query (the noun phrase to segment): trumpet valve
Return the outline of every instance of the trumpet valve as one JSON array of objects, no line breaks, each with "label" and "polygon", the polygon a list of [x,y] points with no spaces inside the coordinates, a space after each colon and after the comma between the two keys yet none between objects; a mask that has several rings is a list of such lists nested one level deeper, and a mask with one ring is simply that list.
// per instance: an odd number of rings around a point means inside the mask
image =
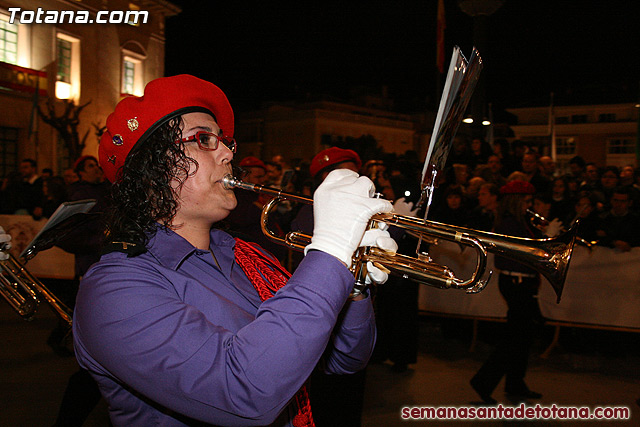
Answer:
[{"label": "trumpet valve", "polygon": [[433,261],[433,260],[429,255],[427,252],[420,252],[417,256],[419,260],[428,263],[432,263]]}]

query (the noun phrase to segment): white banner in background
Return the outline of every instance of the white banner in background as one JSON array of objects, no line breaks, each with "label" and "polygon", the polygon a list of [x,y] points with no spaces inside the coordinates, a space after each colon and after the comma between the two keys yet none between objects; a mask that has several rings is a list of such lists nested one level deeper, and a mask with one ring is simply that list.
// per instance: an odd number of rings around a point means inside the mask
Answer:
[{"label": "white banner in background", "polygon": [[[25,266],[28,271],[35,276],[40,278],[73,279],[75,270],[74,263],[75,259],[73,254],[68,253],[57,247],[52,248],[38,253],[33,259],[29,260]],[[39,231],[46,224],[47,220],[43,219],[36,221],[29,215],[0,215],[0,224],[12,238],[11,242],[12,246],[10,252],[12,256],[17,257],[31,241]]]},{"label": "white banner in background", "polygon": [[[640,247],[633,248],[631,252],[623,253],[604,247],[595,247],[590,251],[586,247],[575,245],[560,305],[556,303],[556,296],[551,286],[543,278],[539,298],[542,314],[550,320],[606,326],[640,328],[640,251]],[[420,286],[419,309],[431,312],[478,317],[506,318],[506,305],[500,294],[497,284],[497,274],[493,261],[493,255],[489,254],[487,269],[494,270],[494,276],[482,293],[467,296],[462,290],[442,290],[427,286]],[[430,256],[439,264],[446,265],[456,273],[457,277],[467,279],[475,268],[476,255],[469,247],[463,249],[459,244],[444,241],[430,249]]]}]

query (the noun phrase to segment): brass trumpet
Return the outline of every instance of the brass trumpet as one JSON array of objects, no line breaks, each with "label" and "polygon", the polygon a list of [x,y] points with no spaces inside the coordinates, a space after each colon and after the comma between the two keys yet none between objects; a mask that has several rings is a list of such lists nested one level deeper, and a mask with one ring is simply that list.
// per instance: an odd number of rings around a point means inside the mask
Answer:
[{"label": "brass trumpet", "polygon": [[9,304],[20,316],[26,320],[31,320],[35,314],[42,299],[50,305],[56,315],[57,315],[71,327],[72,317],[72,310],[68,307],[59,299],[44,285],[36,278],[13,256],[9,255],[8,259],[0,261],[0,293]]},{"label": "brass trumpet", "polygon": [[[399,227],[428,239],[443,239],[473,247],[477,254],[476,268],[468,280],[459,279],[448,267],[434,263],[425,255],[420,254],[416,257],[389,253],[374,247],[356,252],[352,269],[358,280],[368,261],[376,263],[392,273],[415,281],[419,283],[444,289],[465,289],[467,293],[476,293],[484,289],[490,277],[484,278],[488,251],[532,267],[546,278],[555,290],[559,302],[562,292],[576,236],[577,227],[575,225],[568,231],[553,239],[534,239],[514,237],[464,228],[392,213],[376,214],[370,219],[373,223],[380,222]],[[303,250],[306,245],[310,243],[311,236],[295,231],[289,232],[285,237],[281,237],[268,228],[268,216],[278,203],[286,199],[307,204],[313,204],[313,199],[274,188],[243,182],[228,174],[222,181],[226,189],[238,188],[274,197],[263,208],[261,219],[261,227],[264,234],[275,242],[297,250]]]}]

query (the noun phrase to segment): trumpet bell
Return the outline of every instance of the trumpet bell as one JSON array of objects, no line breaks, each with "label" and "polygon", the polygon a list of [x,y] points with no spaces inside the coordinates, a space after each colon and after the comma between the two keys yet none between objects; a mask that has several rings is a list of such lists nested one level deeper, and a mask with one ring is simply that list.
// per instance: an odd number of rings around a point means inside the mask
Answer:
[{"label": "trumpet bell", "polygon": [[541,239],[538,249],[540,252],[532,261],[531,265],[547,279],[555,291],[557,298],[557,303],[559,303],[561,298],[569,267],[573,248],[577,239],[577,222],[570,230],[552,239]]},{"label": "trumpet bell", "polygon": [[[557,302],[560,301],[573,249],[575,243],[578,224],[574,224],[572,228],[564,233],[554,238],[534,239],[510,236],[477,230],[409,217],[400,216],[393,214],[386,214],[377,216],[386,223],[395,225],[420,234],[425,238],[444,238],[451,241],[463,242],[464,237],[468,238],[470,242],[478,241],[486,251],[526,265],[536,270],[548,280],[557,295]],[[474,275],[479,276],[479,267]]]}]

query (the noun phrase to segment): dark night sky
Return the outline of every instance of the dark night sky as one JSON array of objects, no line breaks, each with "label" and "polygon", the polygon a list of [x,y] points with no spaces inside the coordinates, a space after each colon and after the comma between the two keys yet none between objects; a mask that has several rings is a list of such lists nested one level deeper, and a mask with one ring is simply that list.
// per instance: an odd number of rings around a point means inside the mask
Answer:
[{"label": "dark night sky", "polygon": [[[400,109],[407,111],[423,109],[441,95],[436,90],[435,45],[437,0],[409,1],[369,1],[315,2],[311,5],[284,6],[276,2],[212,1],[174,0],[184,11],[167,21],[166,75],[190,73],[214,82],[226,92],[236,110],[254,108],[264,101],[298,98],[308,93],[328,95],[345,100],[351,87],[364,86],[379,90],[384,84]],[[487,46],[480,52],[485,64],[482,76],[487,86],[487,102],[492,102],[495,108],[547,104],[551,90],[556,94],[557,103],[581,101],[583,91],[591,94],[586,102],[602,102],[600,95],[604,93],[609,102],[638,100],[640,73],[638,49],[640,45],[640,16],[636,10],[637,0],[581,1],[539,1],[507,0],[499,10],[489,18]],[[474,43],[472,18],[460,11],[454,0],[445,0],[446,19],[446,68],[454,45],[459,45],[467,57]]]}]

